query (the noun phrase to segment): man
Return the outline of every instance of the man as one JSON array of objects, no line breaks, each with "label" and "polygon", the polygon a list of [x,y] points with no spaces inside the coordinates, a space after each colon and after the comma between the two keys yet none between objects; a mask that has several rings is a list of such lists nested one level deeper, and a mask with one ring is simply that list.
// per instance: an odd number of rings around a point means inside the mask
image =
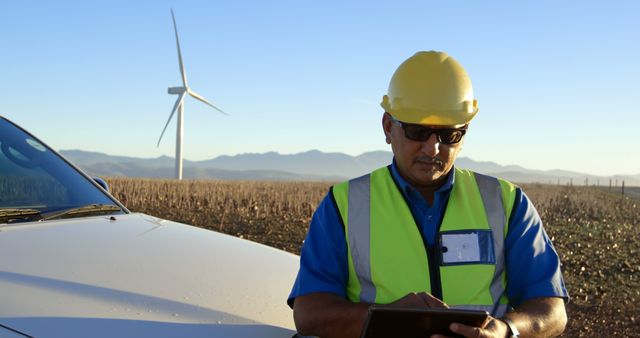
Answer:
[{"label": "man", "polygon": [[544,230],[539,216],[530,201],[520,188],[506,181],[456,168],[452,165],[460,151],[469,123],[478,111],[470,80],[462,66],[444,52],[418,52],[400,65],[394,74],[381,104],[384,109],[382,124],[387,144],[391,144],[394,156],[392,164],[369,174],[334,186],[315,212],[301,253],[300,270],[287,303],[293,307],[296,326],[301,334],[323,337],[359,337],[369,306],[374,303],[423,308],[445,307],[487,310],[491,315],[489,322],[482,328],[453,323],[449,329],[465,337],[522,337],[556,336],[562,333],[566,324],[564,302],[568,297],[561,274],[558,256]]}]

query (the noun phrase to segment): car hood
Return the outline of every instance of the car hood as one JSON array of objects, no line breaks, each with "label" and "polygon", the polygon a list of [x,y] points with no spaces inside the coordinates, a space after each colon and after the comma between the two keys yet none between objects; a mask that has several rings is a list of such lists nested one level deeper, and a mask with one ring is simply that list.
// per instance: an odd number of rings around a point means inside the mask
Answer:
[{"label": "car hood", "polygon": [[110,217],[89,217],[26,223],[0,227],[0,324],[35,337],[110,337],[114,336],[193,337],[205,336],[212,337],[290,337],[293,333],[292,313],[285,302],[297,271],[298,257],[276,249],[227,235],[141,214],[127,214]]}]

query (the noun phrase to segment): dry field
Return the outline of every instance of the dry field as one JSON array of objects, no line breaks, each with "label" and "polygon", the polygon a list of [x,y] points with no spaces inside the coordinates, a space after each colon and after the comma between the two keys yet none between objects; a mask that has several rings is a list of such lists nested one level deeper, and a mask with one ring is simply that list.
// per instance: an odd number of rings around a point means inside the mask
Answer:
[{"label": "dry field", "polygon": [[[565,282],[572,298],[568,306],[569,324],[564,337],[640,337],[637,329],[640,318],[640,228],[640,202],[637,198],[612,194],[598,188],[539,185],[524,185],[524,190],[534,202],[545,224],[546,229],[561,257]],[[329,183],[309,183],[226,181],[174,181],[112,178],[108,180],[113,194],[131,210],[230,234],[299,254],[313,210],[328,190]]]}]

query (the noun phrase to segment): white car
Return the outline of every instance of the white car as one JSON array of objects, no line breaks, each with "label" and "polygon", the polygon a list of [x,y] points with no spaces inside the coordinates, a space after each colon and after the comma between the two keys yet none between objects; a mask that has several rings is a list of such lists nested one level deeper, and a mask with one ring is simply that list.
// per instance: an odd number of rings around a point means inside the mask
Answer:
[{"label": "white car", "polygon": [[32,135],[0,116],[0,337],[291,337],[295,335],[292,312],[286,304],[286,299],[297,272],[298,256],[259,244],[212,231],[128,211],[122,204],[108,194],[106,183],[91,178]]}]

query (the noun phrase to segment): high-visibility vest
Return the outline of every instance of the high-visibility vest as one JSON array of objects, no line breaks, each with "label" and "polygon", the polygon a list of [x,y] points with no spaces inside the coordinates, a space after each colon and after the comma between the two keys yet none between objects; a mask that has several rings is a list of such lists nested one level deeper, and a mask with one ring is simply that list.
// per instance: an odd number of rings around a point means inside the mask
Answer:
[{"label": "high-visibility vest", "polygon": [[[344,224],[348,253],[348,266],[349,274],[346,291],[348,299],[353,302],[363,302],[385,304],[395,301],[412,292],[428,292],[441,299],[452,308],[475,309],[485,310],[500,318],[509,308],[506,292],[504,241],[508,228],[508,217],[514,204],[516,187],[507,181],[465,170],[455,169],[455,179],[438,233],[436,244],[431,247],[424,242],[418,225],[401,191],[391,175],[389,167],[383,167],[367,175],[333,186],[332,193]],[[444,240],[458,235],[469,235],[456,238],[477,239],[471,242],[475,249],[470,251],[474,257],[472,261],[450,262],[445,259],[448,248],[444,245],[466,245],[465,240],[451,241]]]}]

